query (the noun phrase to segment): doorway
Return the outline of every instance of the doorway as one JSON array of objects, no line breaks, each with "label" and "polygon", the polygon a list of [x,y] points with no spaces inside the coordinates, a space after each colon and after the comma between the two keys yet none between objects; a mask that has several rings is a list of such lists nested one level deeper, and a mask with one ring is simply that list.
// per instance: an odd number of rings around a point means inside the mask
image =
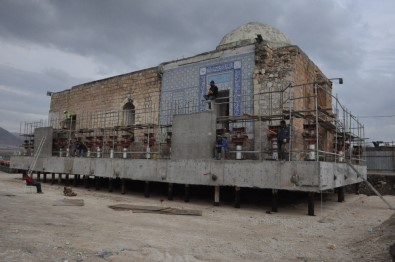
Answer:
[{"label": "doorway", "polygon": [[[217,117],[229,117],[229,111],[230,113],[229,106],[229,100],[230,102],[229,95],[229,90],[220,90],[216,99],[215,102],[217,105]],[[223,122],[224,128],[226,128],[226,130],[229,130],[229,121],[225,121],[227,122]]]}]

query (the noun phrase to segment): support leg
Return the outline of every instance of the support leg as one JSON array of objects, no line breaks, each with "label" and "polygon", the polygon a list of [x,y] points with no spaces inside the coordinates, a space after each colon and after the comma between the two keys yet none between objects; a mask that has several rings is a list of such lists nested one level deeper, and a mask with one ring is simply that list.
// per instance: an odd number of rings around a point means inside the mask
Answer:
[{"label": "support leg", "polygon": [[271,211],[274,212],[278,212],[278,190],[276,189],[272,189],[272,206]]},{"label": "support leg", "polygon": [[41,177],[41,173],[39,172],[37,172],[37,181],[40,182],[41,180],[40,175]]},{"label": "support leg", "polygon": [[113,192],[113,178],[109,178],[108,186],[108,190],[109,192]]},{"label": "support leg", "polygon": [[61,184],[62,180],[62,175],[60,172],[58,175],[58,184]]},{"label": "support leg", "polygon": [[55,180],[55,173],[52,173],[51,176],[51,185],[53,185]]},{"label": "support leg", "polygon": [[314,206],[315,194],[314,192],[310,192],[309,194],[308,205],[308,215],[310,216],[314,216]]},{"label": "support leg", "polygon": [[220,186],[215,186],[214,199],[214,206],[219,206],[220,204]]},{"label": "support leg", "polygon": [[69,174],[66,174],[66,183],[65,181],[66,186],[69,186]]},{"label": "support leg", "polygon": [[125,194],[125,181],[126,183],[125,179],[126,178],[121,178],[121,194]]},{"label": "support leg", "polygon": [[147,199],[148,198],[150,197],[149,185],[149,181],[145,181],[145,190],[144,195]]},{"label": "support leg", "polygon": [[84,175],[84,184],[85,188],[88,188],[89,186],[89,180],[88,182],[89,178],[89,175]]},{"label": "support leg", "polygon": [[339,187],[338,190],[338,202],[344,202],[345,199],[344,194],[344,187]]},{"label": "support leg", "polygon": [[190,189],[188,184],[185,184],[185,189],[184,202],[189,202],[190,200]]},{"label": "support leg", "polygon": [[76,187],[77,185],[77,179],[78,175],[76,174],[74,174],[73,182],[73,186]]},{"label": "support leg", "polygon": [[236,186],[235,189],[235,200],[234,207],[236,208],[240,208],[240,187]]},{"label": "support leg", "polygon": [[47,173],[44,173],[43,176],[43,182],[46,183],[47,181]]},{"label": "support leg", "polygon": [[168,200],[173,200],[173,183],[168,183]]},{"label": "support leg", "polygon": [[100,177],[95,176],[94,180],[95,182],[95,190],[100,190]]}]

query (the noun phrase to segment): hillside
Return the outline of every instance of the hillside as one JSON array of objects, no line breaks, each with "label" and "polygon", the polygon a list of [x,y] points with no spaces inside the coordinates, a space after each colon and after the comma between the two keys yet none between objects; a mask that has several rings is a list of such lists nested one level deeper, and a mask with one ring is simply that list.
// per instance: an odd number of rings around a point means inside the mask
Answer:
[{"label": "hillside", "polygon": [[16,136],[4,129],[0,127],[0,145],[1,147],[8,146],[20,146],[22,143],[22,139]]}]

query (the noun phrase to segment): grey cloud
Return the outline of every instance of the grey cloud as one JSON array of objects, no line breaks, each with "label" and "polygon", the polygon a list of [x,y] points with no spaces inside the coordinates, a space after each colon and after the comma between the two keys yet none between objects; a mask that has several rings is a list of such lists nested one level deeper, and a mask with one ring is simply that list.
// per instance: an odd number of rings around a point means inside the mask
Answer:
[{"label": "grey cloud", "polygon": [[365,31],[362,30],[363,24],[355,13],[353,14],[348,10],[341,8],[332,1],[294,1],[289,5],[289,9],[283,14],[284,28],[295,44],[299,45],[316,63],[320,64],[328,70],[349,71],[353,71],[361,64],[363,56],[362,55],[363,51],[360,41],[364,37]]},{"label": "grey cloud", "polygon": [[75,78],[60,70],[56,69],[50,68],[43,72],[39,73],[31,72],[19,69],[9,66],[0,64],[0,85],[9,86],[13,88],[27,92],[44,93],[48,90],[60,91],[74,85],[87,81],[88,79]]},{"label": "grey cloud", "polygon": [[[224,1],[162,1],[159,5],[158,1],[119,1],[115,3],[108,1],[51,1],[29,2],[25,5],[18,1],[5,1],[5,7],[0,13],[1,35],[15,41],[26,41],[48,46],[54,46],[59,49],[68,52],[76,53],[86,56],[102,57],[104,61],[110,56],[116,57],[120,67],[132,63],[137,57],[139,50],[160,49],[162,56],[156,58],[158,63],[179,58],[181,54],[188,56],[214,49],[216,45],[224,34],[242,24],[250,21],[239,15],[241,11],[248,13],[252,20],[260,21],[265,16],[270,17],[270,9],[275,7],[267,0],[267,7],[263,8],[262,2],[256,1],[248,1],[252,4],[261,3],[262,8],[255,9],[244,3]],[[22,15],[23,19],[17,19]]]},{"label": "grey cloud", "polygon": [[[60,91],[82,82],[86,79],[78,79],[72,77],[58,69],[49,69],[45,72],[41,73],[37,73],[29,72],[4,65],[0,65],[0,87],[2,87],[0,99],[0,111],[1,113],[0,126],[10,131],[19,131],[20,123],[27,121],[35,121],[39,119],[44,119],[48,114],[50,101],[50,97],[46,96],[46,91]],[[19,95],[15,93],[21,93]]]},{"label": "grey cloud", "polygon": [[[343,103],[358,115],[388,113],[395,112],[395,106],[390,97],[394,83],[395,60],[392,55],[395,51],[395,42],[394,31],[389,28],[376,29],[369,19],[380,20],[375,9],[375,16],[365,9],[377,6],[361,1],[288,0],[284,1],[254,0],[239,1],[221,0],[179,0],[136,0],[132,1],[126,0],[109,1],[105,0],[42,0],[38,1],[8,0],[0,0],[0,40],[10,44],[16,44],[27,48],[31,45],[55,49],[95,61],[100,66],[97,73],[105,77],[129,72],[156,65],[160,63],[194,55],[214,49],[224,35],[239,26],[251,21],[266,23],[276,27],[283,32],[317,64],[328,77],[345,77],[345,86],[334,86],[334,91],[338,92]],[[0,64],[0,85],[9,86],[22,91],[44,94],[42,98],[30,102],[19,97],[16,112],[28,110],[25,104],[36,105],[36,113],[46,114],[49,109],[45,95],[46,91],[59,91],[81,83],[93,80],[87,76],[83,80],[50,65],[43,72],[35,73]],[[393,130],[387,125],[393,121],[387,119],[387,123],[379,122],[389,130]],[[394,5],[387,0],[388,9]],[[372,120],[366,119],[369,124],[376,124]],[[9,95],[6,100],[16,99]],[[1,104],[6,101],[1,97]],[[9,107],[14,106],[7,102]]]}]

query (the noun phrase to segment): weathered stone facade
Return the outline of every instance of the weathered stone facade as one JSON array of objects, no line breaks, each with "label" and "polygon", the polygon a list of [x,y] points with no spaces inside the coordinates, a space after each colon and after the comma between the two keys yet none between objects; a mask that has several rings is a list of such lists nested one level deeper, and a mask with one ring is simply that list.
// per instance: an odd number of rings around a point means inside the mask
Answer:
[{"label": "weathered stone facade", "polygon": [[[136,114],[136,119],[135,123],[142,124],[147,122],[154,123],[158,123],[158,111],[160,88],[160,79],[158,73],[158,67],[147,69],[92,82],[79,85],[67,90],[53,94],[50,107],[50,119],[64,119],[63,111],[68,111],[77,117],[76,121],[84,128],[95,128],[94,124],[87,124],[88,118],[92,118],[99,112],[121,112],[123,108],[128,102],[129,98],[132,99],[136,112],[142,113],[148,109],[153,109],[154,115],[152,119],[145,119],[143,114]],[[121,124],[115,119],[113,119],[118,123],[113,125]],[[118,116],[113,117],[118,119]]]},{"label": "weathered stone facade", "polygon": [[[267,120],[263,126],[266,130],[273,126],[278,126],[281,119],[288,120],[288,124],[292,126],[291,130],[292,136],[292,151],[294,151],[293,159],[299,160],[303,160],[308,149],[303,137],[304,129],[304,125],[314,125],[315,121],[315,98],[314,83],[317,83],[318,97],[318,107],[331,112],[331,90],[330,83],[319,69],[298,46],[289,46],[277,48],[272,48],[269,43],[263,42],[256,45],[256,49],[254,79],[254,92],[258,97],[255,101],[254,110]],[[319,141],[320,145],[320,150],[328,151],[332,151],[333,135],[325,129],[320,127],[319,132],[322,139]],[[269,152],[272,145],[269,140],[262,140],[262,146],[263,150]],[[295,117],[295,112],[299,112],[298,117]],[[261,131],[256,129],[256,133]],[[323,88],[325,92],[321,91]],[[266,132],[270,136],[270,133]]]},{"label": "weathered stone facade", "polygon": [[[71,144],[76,140],[80,141],[84,146],[85,151],[99,152],[109,155],[111,147],[119,157],[124,147],[128,150],[128,158],[141,158],[148,157],[142,152],[146,152],[148,147],[154,151],[159,150],[152,141],[153,133],[157,133],[157,128],[159,113],[160,77],[157,67],[147,69],[75,86],[70,89],[52,95],[49,117],[52,126],[58,129],[64,129],[65,134],[59,133],[55,138],[60,141],[55,146],[54,151],[62,150],[67,147],[71,148]],[[68,111],[73,115],[72,126],[65,127],[66,116],[63,111]],[[129,127],[132,125],[138,126],[138,129]],[[133,105],[132,111],[127,105]]]}]

